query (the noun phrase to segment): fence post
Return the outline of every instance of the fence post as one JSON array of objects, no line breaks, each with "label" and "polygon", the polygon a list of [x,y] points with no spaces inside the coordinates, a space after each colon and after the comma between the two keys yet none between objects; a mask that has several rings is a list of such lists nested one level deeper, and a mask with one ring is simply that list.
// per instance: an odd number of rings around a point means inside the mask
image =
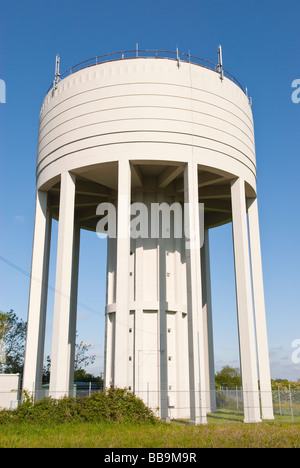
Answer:
[{"label": "fence post", "polygon": [[282,416],[281,400],[280,388],[278,385],[278,390],[279,402],[279,406],[280,416]]},{"label": "fence post", "polygon": [[147,405],[149,408],[149,382],[147,382]]},{"label": "fence post", "polygon": [[292,397],[291,386],[289,383],[289,392],[290,402],[291,414],[292,418],[292,422],[294,422],[293,406],[292,401]]}]

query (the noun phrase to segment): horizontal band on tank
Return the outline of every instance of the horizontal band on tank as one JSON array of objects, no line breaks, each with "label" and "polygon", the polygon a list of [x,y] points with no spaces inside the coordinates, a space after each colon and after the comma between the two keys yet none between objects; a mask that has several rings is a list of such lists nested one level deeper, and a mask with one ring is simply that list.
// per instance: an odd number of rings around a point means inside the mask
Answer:
[{"label": "horizontal band on tank", "polygon": [[[248,159],[251,164],[256,167],[254,162],[244,153],[237,149],[233,146],[226,143],[222,141],[213,139],[206,136],[176,132],[169,131],[149,130],[142,130],[138,131],[134,130],[135,131],[113,132],[105,134],[94,135],[89,137],[78,139],[65,144],[58,147],[50,153],[45,156],[37,165],[37,172],[41,164],[49,157],[57,151],[69,145],[76,144],[80,142],[94,138],[100,137],[104,137],[112,135],[117,135],[145,133],[164,134],[168,135],[172,134],[185,136],[193,138],[198,138],[214,142],[228,147],[236,151],[243,156]],[[160,142],[165,143],[173,143],[172,138],[168,141],[159,140]],[[151,142],[156,140],[136,140],[145,143]],[[182,142],[174,141],[175,144],[185,144],[190,145],[190,143],[186,143]],[[105,144],[124,143],[121,141],[116,142],[109,142]],[[219,151],[230,157],[234,157],[233,156],[224,151],[225,152]],[[196,146],[201,147],[200,145],[192,144],[192,146]],[[104,146],[100,142],[99,147]],[[209,148],[217,151],[219,150],[212,148]],[[64,154],[71,154],[68,152]],[[64,156],[64,155],[58,157],[60,158]],[[127,143],[128,139],[124,142]],[[84,148],[90,148],[88,146]],[[202,146],[203,148],[206,146]],[[78,150],[80,151],[80,147]]]},{"label": "horizontal band on tank", "polygon": [[[227,158],[236,160],[238,162],[243,165],[252,172],[253,175],[256,179],[256,167],[251,160],[254,169],[249,168],[249,166],[238,158],[228,154],[224,152],[198,145],[176,142],[176,143],[171,142],[155,141],[139,141],[133,140],[135,141],[117,142],[113,142],[105,144],[99,145],[99,144],[92,146],[79,149],[73,151],[63,155],[50,162],[41,168],[37,173],[38,178],[44,170],[52,164],[60,160],[69,155],[92,149],[104,147],[109,146],[118,145],[135,144],[141,143],[152,144],[179,145],[197,148],[200,149],[204,149],[208,151],[214,152],[225,155]],[[99,160],[99,164],[106,162],[108,162],[104,159],[100,161]],[[139,159],[143,159],[141,156]]]},{"label": "horizontal band on tank", "polygon": [[[182,304],[166,302],[162,303],[160,301],[142,302],[142,303],[135,301],[129,302],[129,310],[134,311],[139,310],[143,310],[148,311],[157,312],[161,310],[165,311],[167,313],[178,313],[187,314],[187,304]],[[106,309],[106,313],[116,313],[116,303],[111,304],[107,304]]]},{"label": "horizontal band on tank", "polygon": [[[101,86],[75,93],[68,97],[59,101],[52,106],[49,105],[50,108],[41,113],[40,117],[41,131],[44,127],[42,124],[50,112],[55,111],[55,113],[60,114],[76,108],[82,105],[115,98],[118,99],[122,98],[147,97],[163,97],[170,98],[173,100],[178,98],[196,102],[210,105],[236,116],[243,121],[236,113],[227,109],[223,106],[212,101],[197,98],[196,96],[190,96],[190,91],[202,93],[213,99],[217,98],[224,102],[224,104],[231,106],[244,115],[250,124],[249,130],[253,133],[252,127],[253,123],[247,112],[240,106],[219,94],[213,93],[201,88],[181,85],[171,83],[145,82],[132,82],[128,83],[120,83],[113,85]],[[119,94],[108,94],[107,96],[97,97],[97,99],[90,99],[71,106],[68,101],[81,98],[87,93],[97,92],[112,91],[116,88],[122,88],[127,87],[131,88],[130,92]],[[159,93],[148,92],[150,90],[145,90],[145,86],[154,86],[159,88],[167,86],[172,88],[172,92],[174,87],[187,91],[187,95]],[[141,86],[143,92],[137,92],[132,90],[133,85],[134,87]],[[66,110],[58,111],[57,107],[62,106],[68,102]],[[51,116],[45,125],[52,120]]]},{"label": "horizontal band on tank", "polygon": [[[137,118],[132,116],[132,118],[120,119],[115,119],[102,121],[98,121],[77,127],[72,128],[72,129],[59,134],[51,140],[50,140],[42,147],[40,146],[42,141],[53,131],[57,129],[60,126],[64,125],[66,122],[60,124],[48,133],[40,140],[38,149],[39,155],[44,151],[46,147],[60,138],[64,137],[69,134],[80,130],[88,127],[105,125],[114,123],[143,121],[148,122],[170,122],[196,125],[197,126],[207,128],[225,135],[235,139],[239,143],[243,145],[252,153],[255,159],[255,154],[253,142],[249,139],[252,145],[252,149],[248,144],[241,140],[238,136],[233,133],[228,132],[221,128],[214,127],[206,124],[193,121],[193,122],[185,120],[177,119],[164,118],[152,117],[141,117]],[[202,135],[196,134],[194,136],[200,136]]]}]

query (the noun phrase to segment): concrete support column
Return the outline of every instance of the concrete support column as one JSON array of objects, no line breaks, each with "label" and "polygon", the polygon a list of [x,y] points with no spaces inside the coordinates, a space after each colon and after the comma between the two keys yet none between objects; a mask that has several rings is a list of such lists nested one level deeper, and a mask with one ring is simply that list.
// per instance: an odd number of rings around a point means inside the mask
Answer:
[{"label": "concrete support column", "polygon": [[237,304],[238,314],[239,336],[241,368],[243,390],[244,410],[245,423],[253,423],[260,422],[260,410],[256,354],[252,297],[252,291],[250,267],[248,235],[246,207],[245,186],[245,181],[240,178],[232,182],[231,187],[232,213],[235,267]]},{"label": "concrete support column", "polygon": [[74,384],[74,378],[75,356],[76,334],[77,311],[78,289],[79,262],[80,242],[80,228],[79,224],[75,220],[74,228],[72,269],[71,290],[70,318],[69,339],[69,348],[70,376],[69,387],[71,391]]},{"label": "concrete support column", "polygon": [[262,419],[274,419],[272,395],[269,357],[267,333],[265,306],[264,296],[263,277],[259,228],[259,220],[258,213],[257,198],[247,199],[248,211],[249,237],[250,243],[250,252],[252,272],[252,282],[256,329],[256,337],[258,356],[258,363],[261,399]]},{"label": "concrete support column", "polygon": [[[158,265],[159,277],[158,290],[159,308],[158,312],[159,348],[159,378],[160,400],[160,415],[161,419],[166,419],[168,416],[168,353],[167,330],[166,303],[167,302],[166,277],[167,273],[166,268],[166,240],[160,235],[158,242]],[[165,203],[164,194],[158,193],[157,200],[159,204]]]},{"label": "concrete support column", "polygon": [[[140,365],[140,358],[141,350],[143,350],[143,311],[142,307],[143,301],[143,291],[144,287],[143,282],[144,277],[143,266],[143,257],[144,253],[143,246],[144,239],[140,236],[135,241],[135,300],[139,307],[139,308],[135,310],[134,347],[134,375],[135,379],[134,384],[134,391],[138,397],[143,398],[147,403],[147,389],[144,385],[143,366]],[[144,195],[142,190],[135,195],[135,202],[144,203]],[[148,213],[146,221],[148,223]]]},{"label": "concrete support column", "polygon": [[45,333],[48,285],[49,260],[50,252],[51,226],[51,218],[47,208],[47,192],[37,191],[36,198],[35,224],[34,229],[30,288],[29,296],[28,319],[26,346],[23,379],[23,389],[34,393],[36,399],[39,399],[39,390],[41,389]]},{"label": "concrete support column", "polygon": [[186,250],[187,286],[188,337],[189,359],[189,379],[190,401],[190,424],[207,424],[207,391],[205,367],[205,346],[202,311],[201,259],[200,250],[199,196],[198,195],[198,171],[197,164],[193,162],[188,162],[185,168],[184,175],[185,228]]},{"label": "concrete support column", "polygon": [[73,246],[74,244],[74,213],[75,191],[75,175],[65,171],[61,176],[59,220],[57,251],[56,277],[54,310],[50,381],[50,393],[55,399],[68,394],[70,390],[71,371],[70,366],[71,351],[70,334],[70,314],[72,299]]},{"label": "concrete support column", "polygon": [[[109,313],[106,309],[105,332],[104,366],[104,383],[106,389],[113,385],[114,347],[115,317],[115,313]],[[109,236],[107,238],[107,274],[106,297],[106,304],[115,303],[114,293],[115,295],[115,275],[116,265],[115,261],[116,257],[116,251],[117,239]]]},{"label": "concrete support column", "polygon": [[124,387],[128,386],[129,357],[128,351],[129,337],[128,339],[129,307],[129,275],[130,245],[130,213],[131,191],[131,172],[129,160],[120,160],[118,168],[118,200],[117,223],[117,251],[116,282],[116,308],[115,331],[114,374],[113,385],[120,387]]},{"label": "concrete support column", "polygon": [[106,312],[105,336],[105,364],[104,373],[105,379],[104,383],[106,389],[113,385],[114,367],[114,361],[115,339],[115,313],[110,313]]},{"label": "concrete support column", "polygon": [[212,311],[211,288],[210,261],[209,248],[209,230],[205,228],[204,239],[204,243],[201,249],[201,273],[202,279],[203,323],[205,343],[206,380],[207,386],[207,398],[208,412],[216,412],[215,372],[214,359],[213,334]]}]

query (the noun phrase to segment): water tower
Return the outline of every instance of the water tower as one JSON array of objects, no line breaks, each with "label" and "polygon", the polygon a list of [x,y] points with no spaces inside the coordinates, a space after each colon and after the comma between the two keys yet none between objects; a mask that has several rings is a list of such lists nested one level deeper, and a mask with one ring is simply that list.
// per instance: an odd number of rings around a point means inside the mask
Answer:
[{"label": "water tower", "polygon": [[[209,251],[209,230],[232,221],[234,249],[238,324],[245,422],[257,422],[264,418],[273,418],[256,192],[256,167],[253,122],[250,102],[242,87],[223,67],[220,48],[217,65],[189,55],[160,51],[131,51],[99,57],[82,63],[60,75],[58,59],[54,83],[44,99],[40,115],[37,167],[36,207],[26,351],[23,386],[37,395],[40,388],[44,347],[51,226],[51,218],[59,220],[51,366],[50,394],[55,397],[69,394],[73,381],[80,232],[81,228],[96,231],[112,206],[115,210],[115,236],[108,237],[105,354],[105,386],[128,387],[153,408],[158,408],[160,417],[189,417],[193,424],[206,423],[206,414],[215,409],[213,340]],[[131,233],[133,215],[139,215],[138,236]],[[159,227],[153,228],[153,206],[157,208]],[[181,237],[176,230],[180,224],[183,228]],[[169,215],[169,225],[164,227],[165,217]]]}]

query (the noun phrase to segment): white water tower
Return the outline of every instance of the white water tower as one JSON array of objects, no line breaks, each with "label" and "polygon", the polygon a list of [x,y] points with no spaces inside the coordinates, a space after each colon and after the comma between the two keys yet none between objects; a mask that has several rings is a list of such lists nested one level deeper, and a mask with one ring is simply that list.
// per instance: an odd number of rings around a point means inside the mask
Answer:
[{"label": "white water tower", "polygon": [[[253,122],[249,99],[239,84],[223,67],[219,48],[219,62],[215,65],[189,55],[158,51],[125,52],[102,57],[82,63],[60,76],[57,62],[55,80],[43,103],[40,116],[37,168],[37,191],[26,353],[23,388],[39,394],[43,362],[51,224],[52,217],[59,220],[51,366],[50,393],[55,397],[68,394],[73,384],[80,229],[95,231],[102,215],[96,210],[100,204],[109,203],[117,210],[116,237],[108,238],[105,358],[105,386],[128,387],[153,408],[157,408],[161,417],[189,418],[193,424],[206,423],[206,415],[215,409],[213,340],[209,253],[209,230],[232,221],[233,231],[240,352],[245,422],[254,422],[273,417],[260,247],[256,187],[256,167]],[[180,238],[174,231],[175,210],[170,209],[169,236],[151,235],[151,206],[181,206],[188,232],[203,233],[203,244],[187,246],[186,230]],[[146,207],[141,218],[148,226],[147,235],[130,236],[130,208],[133,203]],[[199,216],[198,204],[204,205],[204,217]]]}]

